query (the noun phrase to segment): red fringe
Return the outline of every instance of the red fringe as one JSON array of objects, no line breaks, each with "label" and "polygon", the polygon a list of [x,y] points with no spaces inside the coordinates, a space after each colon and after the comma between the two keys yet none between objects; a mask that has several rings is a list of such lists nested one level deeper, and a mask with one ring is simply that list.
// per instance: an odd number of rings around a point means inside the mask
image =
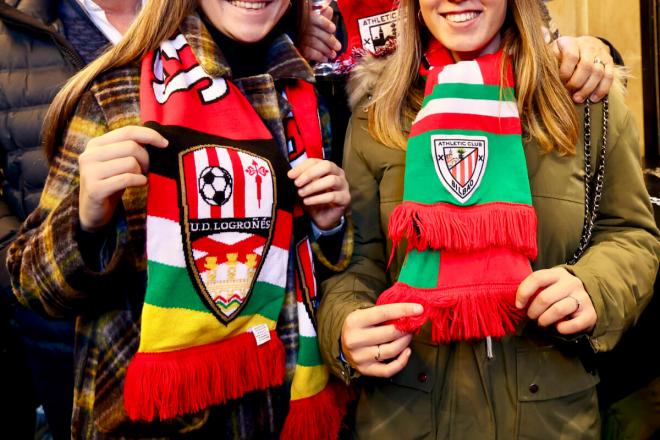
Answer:
[{"label": "red fringe", "polygon": [[155,419],[166,420],[185,414],[198,412],[209,406],[221,404],[229,400],[237,398],[251,391],[264,389],[282,384],[285,376],[285,354],[284,347],[275,331],[271,331],[271,341],[257,347],[254,337],[251,333],[242,334],[216,343],[171,352],[157,353],[137,353],[129,365],[126,375],[124,390],[124,403],[128,417],[133,420],[150,421]]},{"label": "red fringe", "polygon": [[408,251],[415,249],[419,251],[430,249],[469,252],[495,246],[504,247],[520,252],[533,261],[537,255],[537,244],[536,240],[537,220],[534,208],[529,205],[512,203],[498,202],[462,207],[447,203],[439,203],[430,205],[407,201],[394,208],[389,223],[389,236],[396,247],[405,238],[408,243]]},{"label": "red fringe", "polygon": [[342,384],[332,381],[319,393],[304,399],[291,401],[289,412],[280,436],[280,440],[337,440],[350,397],[348,388]]},{"label": "red fringe", "polygon": [[425,307],[422,315],[403,318],[393,321],[396,328],[403,332],[418,333],[428,319],[432,324],[432,341],[439,343],[484,338],[488,336],[499,338],[515,332],[518,325],[526,317],[526,312],[515,307],[515,296],[519,284],[492,284],[481,286],[472,286],[431,289],[420,289],[398,282],[379,296],[377,305],[404,302],[420,303]]}]

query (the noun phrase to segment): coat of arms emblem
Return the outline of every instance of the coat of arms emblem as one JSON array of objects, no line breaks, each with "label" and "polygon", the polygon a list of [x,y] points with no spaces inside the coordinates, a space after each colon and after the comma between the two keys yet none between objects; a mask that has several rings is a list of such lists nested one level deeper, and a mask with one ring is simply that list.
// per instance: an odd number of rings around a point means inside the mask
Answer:
[{"label": "coat of arms emblem", "polygon": [[488,158],[488,139],[483,136],[443,135],[433,135],[431,139],[431,147],[437,173],[440,180],[450,194],[460,202],[464,203],[468,201],[480,184],[485,170]]},{"label": "coat of arms emblem", "polygon": [[201,145],[180,153],[180,182],[184,231],[183,238],[187,266],[199,294],[219,319],[226,324],[233,320],[247,304],[251,290],[271,241],[273,224],[275,185],[271,164],[264,158],[235,148],[215,145]]},{"label": "coat of arms emblem", "polygon": [[359,30],[362,41],[362,47],[366,50],[372,53],[376,53],[394,45],[397,36],[396,31],[397,10],[358,19]]}]

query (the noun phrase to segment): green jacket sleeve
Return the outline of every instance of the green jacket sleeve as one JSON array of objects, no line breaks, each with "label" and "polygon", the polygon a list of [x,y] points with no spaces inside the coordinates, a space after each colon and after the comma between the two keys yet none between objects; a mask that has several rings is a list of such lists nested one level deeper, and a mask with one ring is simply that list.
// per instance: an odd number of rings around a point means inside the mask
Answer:
[{"label": "green jacket sleeve", "polygon": [[[362,154],[359,130],[363,130],[354,113],[347,130],[343,163],[350,189],[352,201],[352,218],[354,229],[354,251],[349,267],[343,272],[328,279],[321,285],[322,299],[318,315],[319,335],[322,355],[326,363],[337,376],[347,382],[350,378],[346,377],[339,358],[339,341],[343,324],[348,314],[357,309],[373,306],[379,293],[385,289],[386,275],[385,241],[380,229],[379,200],[379,183]],[[363,133],[363,141],[367,134]]]},{"label": "green jacket sleeve", "polygon": [[649,197],[644,184],[639,151],[639,139],[634,120],[619,96],[611,96],[610,111],[611,135],[606,156],[605,175],[599,214],[594,226],[591,244],[576,264],[565,268],[582,281],[594,304],[598,317],[597,323],[592,335],[592,343],[597,351],[611,350],[627,328],[634,323],[650,299],[653,291],[653,282],[657,273],[660,250],[658,230],[655,223]]}]

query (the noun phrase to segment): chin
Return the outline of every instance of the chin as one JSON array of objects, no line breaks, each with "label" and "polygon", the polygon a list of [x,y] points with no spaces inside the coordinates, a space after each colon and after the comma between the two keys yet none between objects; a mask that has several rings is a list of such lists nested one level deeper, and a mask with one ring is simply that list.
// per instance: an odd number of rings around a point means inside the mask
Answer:
[{"label": "chin", "polygon": [[233,33],[230,29],[227,35],[231,38],[237,41],[245,43],[255,43],[261,41],[267,34],[260,29],[258,30],[250,31],[244,28],[242,29],[238,29]]}]

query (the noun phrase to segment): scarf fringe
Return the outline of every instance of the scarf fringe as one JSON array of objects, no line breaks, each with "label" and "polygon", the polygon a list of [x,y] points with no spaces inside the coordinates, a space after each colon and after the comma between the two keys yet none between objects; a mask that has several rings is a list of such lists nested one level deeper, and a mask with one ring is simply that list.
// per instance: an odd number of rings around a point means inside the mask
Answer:
[{"label": "scarf fringe", "polygon": [[399,245],[404,238],[408,242],[408,251],[415,249],[421,252],[428,249],[443,250],[452,250],[467,253],[490,247],[505,247],[520,252],[533,261],[537,255],[537,245],[536,240],[537,220],[534,206],[514,203],[498,202],[462,207],[446,203],[439,203],[430,205],[409,201],[405,201],[395,208],[389,222],[389,235],[395,246]]},{"label": "scarf fringe", "polygon": [[454,288],[443,287],[432,289],[421,289],[399,282],[381,294],[377,301],[377,305],[406,302],[419,303],[425,308],[422,315],[397,319],[393,323],[398,330],[409,333],[418,333],[426,322],[430,319],[432,327],[432,340],[437,343],[444,343],[489,337],[499,338],[515,332],[517,327],[525,319],[526,311],[515,308],[515,296],[519,284],[492,284],[481,286],[466,286]]},{"label": "scarf fringe", "polygon": [[289,412],[280,436],[280,440],[337,440],[350,397],[348,388],[342,384],[330,381],[322,391],[307,398],[291,401]]},{"label": "scarf fringe", "polygon": [[254,337],[251,333],[246,333],[215,343],[171,352],[155,353],[137,353],[128,368],[126,375],[124,393],[124,403],[127,414],[131,420],[151,421],[155,419],[166,420],[185,414],[198,412],[212,405],[217,405],[239,397],[251,391],[260,390],[283,384],[285,374],[285,349],[275,331],[271,331],[271,340],[260,346],[256,345]]}]

